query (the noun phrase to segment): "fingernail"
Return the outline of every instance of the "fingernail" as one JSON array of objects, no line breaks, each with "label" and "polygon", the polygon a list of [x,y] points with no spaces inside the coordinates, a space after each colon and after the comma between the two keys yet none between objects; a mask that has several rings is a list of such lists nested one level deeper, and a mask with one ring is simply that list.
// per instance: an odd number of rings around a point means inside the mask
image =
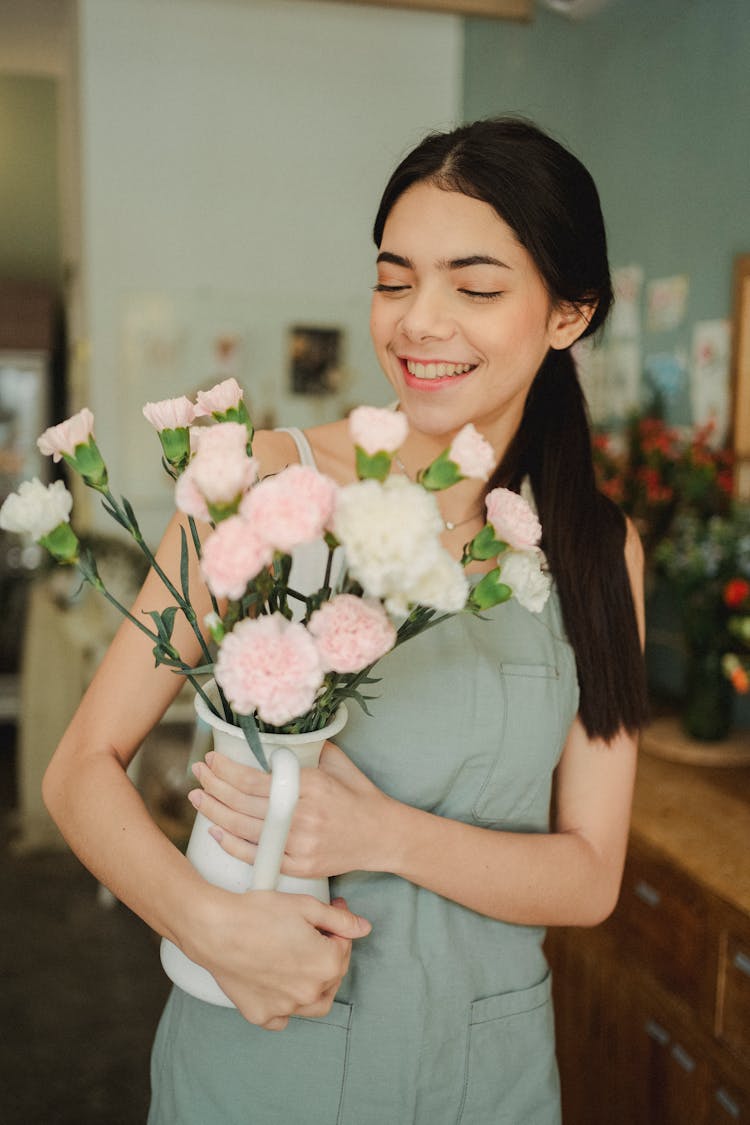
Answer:
[{"label": "fingernail", "polygon": [[213,825],[209,830],[209,834],[219,843],[222,841],[224,833],[222,829]]},{"label": "fingernail", "polygon": [[199,808],[203,798],[203,791],[199,789],[190,791],[187,795],[188,799],[195,809]]},{"label": "fingernail", "polygon": [[205,762],[211,767],[214,757],[214,751],[209,751],[204,757]]},{"label": "fingernail", "polygon": [[203,766],[202,762],[195,762],[191,767],[191,771],[195,777],[199,780],[201,779],[201,774]]}]

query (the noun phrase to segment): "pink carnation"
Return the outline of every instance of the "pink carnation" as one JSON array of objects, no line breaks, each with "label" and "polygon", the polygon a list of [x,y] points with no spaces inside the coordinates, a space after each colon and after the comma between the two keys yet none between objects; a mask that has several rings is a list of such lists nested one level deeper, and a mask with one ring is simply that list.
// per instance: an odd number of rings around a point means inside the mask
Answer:
[{"label": "pink carnation", "polygon": [[217,597],[226,597],[239,600],[245,592],[248,582],[257,576],[260,571],[272,561],[273,551],[267,544],[260,540],[250,525],[238,515],[222,521],[206,541],[202,549],[201,572],[211,592]]},{"label": "pink carnation", "polygon": [[154,428],[160,432],[164,429],[175,429],[189,427],[196,418],[196,408],[190,400],[184,395],[176,398],[146,403],[142,409],[143,415]]},{"label": "pink carnation", "polygon": [[516,493],[504,488],[498,488],[489,492],[486,498],[487,520],[493,527],[497,538],[520,550],[529,550],[540,543],[542,529],[537,516],[527,502]]},{"label": "pink carnation", "polygon": [[209,504],[230,504],[250,487],[257,478],[259,466],[257,460],[247,454],[248,433],[245,426],[239,423],[225,422],[212,426],[193,429],[191,435],[197,447],[195,454],[186,471],[190,473],[192,482]]},{"label": "pink carnation", "polygon": [[224,639],[220,648],[215,668],[216,679],[235,711],[241,714],[257,713],[264,722],[274,726],[280,726],[304,714],[311,709],[324,678],[321,661],[314,641],[302,624],[287,621],[280,613],[242,621]]},{"label": "pink carnation", "polygon": [[63,422],[49,428],[37,439],[37,446],[42,454],[52,456],[55,462],[59,462],[63,455],[73,456],[77,446],[88,443],[93,433],[94,417],[91,411],[87,407]]},{"label": "pink carnation", "polygon": [[204,497],[196,484],[191,470],[192,466],[188,465],[177,481],[175,487],[175,499],[176,507],[187,515],[203,522],[210,522],[211,516]]},{"label": "pink carnation", "polygon": [[244,497],[240,507],[240,514],[251,522],[258,535],[279,551],[288,552],[300,544],[313,541],[321,537],[331,522],[338,489],[334,482],[311,467],[291,465],[277,474],[263,480]]},{"label": "pink carnation", "polygon": [[316,642],[324,667],[328,670],[340,673],[356,673],[374,663],[393,647],[396,641],[396,630],[378,601],[360,598],[349,594],[341,594],[321,606],[311,617],[308,628]]},{"label": "pink carnation", "polygon": [[198,391],[197,396],[196,416],[210,416],[215,413],[223,414],[230,410],[238,407],[240,402],[243,398],[244,392],[235,378],[231,377],[222,381],[207,391]]},{"label": "pink carnation", "polygon": [[478,432],[472,424],[468,423],[459,432],[454,439],[449,450],[449,457],[458,467],[462,477],[484,480],[488,480],[496,465],[497,461],[493,448],[485,438]]},{"label": "pink carnation", "polygon": [[405,415],[396,411],[368,406],[361,406],[353,409],[349,416],[349,425],[350,435],[354,443],[362,448],[369,457],[381,452],[395,453],[407,438],[409,426]]}]

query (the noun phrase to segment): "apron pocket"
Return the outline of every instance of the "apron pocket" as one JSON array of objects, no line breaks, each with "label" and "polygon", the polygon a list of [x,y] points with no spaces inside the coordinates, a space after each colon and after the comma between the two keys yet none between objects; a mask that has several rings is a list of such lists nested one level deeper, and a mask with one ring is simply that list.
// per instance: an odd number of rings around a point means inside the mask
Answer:
[{"label": "apron pocket", "polygon": [[544,664],[515,664],[506,662],[498,666],[503,697],[502,727],[499,731],[498,750],[472,807],[472,815],[476,823],[509,825],[521,820],[541,788],[546,787],[558,760],[567,732],[563,725],[561,714],[561,687],[559,671],[555,666]]},{"label": "apron pocket", "polygon": [[149,1125],[201,1125],[218,1120],[224,1125],[247,1125],[256,1122],[266,1125],[288,1125],[301,1121],[308,1125],[335,1125],[339,1121],[347,1064],[352,1005],[335,1001],[327,1015],[320,1018],[292,1017],[284,1031],[266,1031],[246,1022],[238,1012],[205,1004],[175,990],[180,1011],[161,1034],[166,1037],[166,1058],[160,1068]]},{"label": "apron pocket", "polygon": [[560,1123],[559,1088],[554,1045],[554,1024],[551,999],[551,978],[549,972],[541,982],[528,988],[475,1001],[471,1006],[467,1042],[463,1097],[457,1125],[555,1125]]}]

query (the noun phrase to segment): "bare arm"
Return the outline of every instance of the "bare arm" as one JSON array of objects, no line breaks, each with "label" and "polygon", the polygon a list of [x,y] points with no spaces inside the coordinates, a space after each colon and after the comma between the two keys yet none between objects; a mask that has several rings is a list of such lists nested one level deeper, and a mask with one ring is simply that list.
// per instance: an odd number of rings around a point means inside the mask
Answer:
[{"label": "bare arm", "polygon": [[[293,875],[332,874],[354,869],[390,871],[483,914],[518,924],[596,925],[610,913],[617,900],[626,848],[636,761],[636,740],[623,731],[608,745],[590,740],[577,719],[570,731],[556,775],[556,813],[552,832],[545,834],[500,832],[461,823],[415,809],[383,795],[335,746],[325,747],[320,771],[305,771],[303,791],[288,842],[284,871]],[[205,814],[226,830],[223,842],[228,851],[251,859],[268,786],[264,778],[254,782],[220,755],[198,771],[206,793],[197,797]],[[642,637],[643,633],[642,553],[636,532],[630,527],[625,550]]]}]

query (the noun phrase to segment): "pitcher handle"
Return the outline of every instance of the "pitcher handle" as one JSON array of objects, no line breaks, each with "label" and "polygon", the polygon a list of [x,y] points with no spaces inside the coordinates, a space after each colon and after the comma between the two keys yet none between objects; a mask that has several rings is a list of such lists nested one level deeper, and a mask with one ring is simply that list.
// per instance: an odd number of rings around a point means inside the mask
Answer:
[{"label": "pitcher handle", "polygon": [[279,747],[271,754],[269,762],[272,774],[271,789],[268,811],[261,832],[253,868],[251,890],[274,890],[277,884],[290,825],[299,794],[299,762],[294,753],[286,747]]}]

